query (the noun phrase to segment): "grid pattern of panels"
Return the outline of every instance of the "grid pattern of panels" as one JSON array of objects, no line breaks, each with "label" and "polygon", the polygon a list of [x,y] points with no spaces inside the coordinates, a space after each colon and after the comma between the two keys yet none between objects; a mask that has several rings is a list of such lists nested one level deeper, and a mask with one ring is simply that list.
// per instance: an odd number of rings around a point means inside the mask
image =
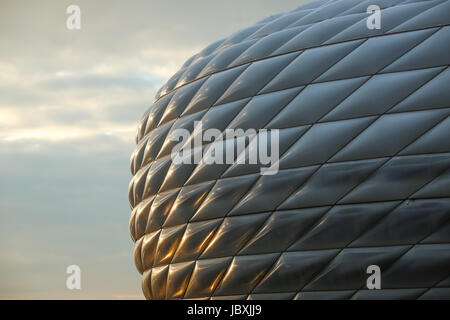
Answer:
[{"label": "grid pattern of panels", "polygon": [[[132,179],[128,190],[131,207],[130,232],[135,244],[135,263],[142,276],[143,292],[148,299],[415,299],[450,298],[450,39],[450,0],[389,0],[317,0],[290,12],[272,16],[211,45],[190,59],[161,89],[138,125],[137,146],[131,158]],[[280,172],[271,176],[261,176],[257,166],[230,164],[174,164],[170,156],[175,143],[169,137],[176,128],[188,129],[195,137],[194,122],[201,120],[204,128],[280,129]],[[382,290],[366,290],[366,267],[373,264],[380,266],[382,273]],[[366,28],[367,7],[374,4],[382,8],[381,30]]]}]

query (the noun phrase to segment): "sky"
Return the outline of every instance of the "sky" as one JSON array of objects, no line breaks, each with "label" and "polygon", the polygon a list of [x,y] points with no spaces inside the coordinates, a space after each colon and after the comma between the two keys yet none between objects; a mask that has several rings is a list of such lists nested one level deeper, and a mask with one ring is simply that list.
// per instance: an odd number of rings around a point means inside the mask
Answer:
[{"label": "sky", "polygon": [[[0,8],[0,299],[142,299],[140,276],[133,263],[133,245],[128,228],[130,209],[127,198],[127,190],[130,179],[129,160],[134,147],[136,126],[145,110],[151,106],[156,92],[187,59],[211,43],[272,14],[292,10],[308,0],[193,0],[71,1],[59,0],[47,1],[1,0]],[[81,290],[66,289],[66,267],[77,264],[81,269]],[[72,3],[81,8],[81,30],[70,30],[66,28],[67,8]]]}]

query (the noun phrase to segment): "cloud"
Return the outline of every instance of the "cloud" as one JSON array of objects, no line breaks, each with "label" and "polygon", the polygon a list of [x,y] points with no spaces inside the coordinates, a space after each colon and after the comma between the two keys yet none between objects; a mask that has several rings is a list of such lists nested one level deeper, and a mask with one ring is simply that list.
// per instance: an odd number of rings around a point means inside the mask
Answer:
[{"label": "cloud", "polygon": [[72,75],[58,75],[56,76],[41,82],[40,84],[44,90],[61,90],[73,88],[87,88],[96,90],[101,89],[114,89],[114,87],[130,88],[137,90],[152,88],[161,83],[162,79],[150,75],[140,74],[131,74],[133,75],[121,74],[108,75],[100,74],[74,74]]},{"label": "cloud", "polygon": [[[0,173],[2,180],[0,187],[0,206],[1,210],[0,239],[0,298],[16,297],[23,298],[112,298],[116,295],[139,295],[139,275],[133,264],[133,245],[128,232],[129,208],[127,201],[127,189],[130,176],[128,168],[132,144],[113,136],[101,136],[70,141],[48,142],[40,140],[17,141],[15,148],[8,148],[9,143],[1,142]],[[81,292],[68,291],[65,287],[65,268],[71,264],[79,264],[82,269],[83,288]],[[32,144],[39,144],[39,149],[26,151]]]}]

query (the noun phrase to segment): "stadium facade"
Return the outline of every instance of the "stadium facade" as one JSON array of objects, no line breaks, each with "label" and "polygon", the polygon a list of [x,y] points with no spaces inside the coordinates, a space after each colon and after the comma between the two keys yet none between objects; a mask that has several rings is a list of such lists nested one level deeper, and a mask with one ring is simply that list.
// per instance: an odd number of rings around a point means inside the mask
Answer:
[{"label": "stadium facade", "polygon": [[[423,1],[388,0],[380,1],[340,0],[336,1],[321,0],[308,3],[290,12],[274,15],[212,44],[186,61],[182,67],[159,91],[153,104],[145,113],[138,127],[137,146],[131,158],[132,179],[128,190],[131,208],[130,231],[135,244],[135,263],[142,276],[143,291],[147,299],[415,299],[450,298],[450,69],[450,2],[441,0]],[[174,164],[170,156],[176,142],[170,138],[175,129],[186,129],[195,134],[194,121],[202,121],[203,129],[214,128],[223,131],[228,128],[279,130],[279,171],[272,175],[261,175],[258,166],[233,164]],[[368,5],[377,5],[381,10],[380,28],[368,28]],[[368,266],[380,268],[380,289],[368,289]],[[204,151],[211,146],[205,142]]]}]

